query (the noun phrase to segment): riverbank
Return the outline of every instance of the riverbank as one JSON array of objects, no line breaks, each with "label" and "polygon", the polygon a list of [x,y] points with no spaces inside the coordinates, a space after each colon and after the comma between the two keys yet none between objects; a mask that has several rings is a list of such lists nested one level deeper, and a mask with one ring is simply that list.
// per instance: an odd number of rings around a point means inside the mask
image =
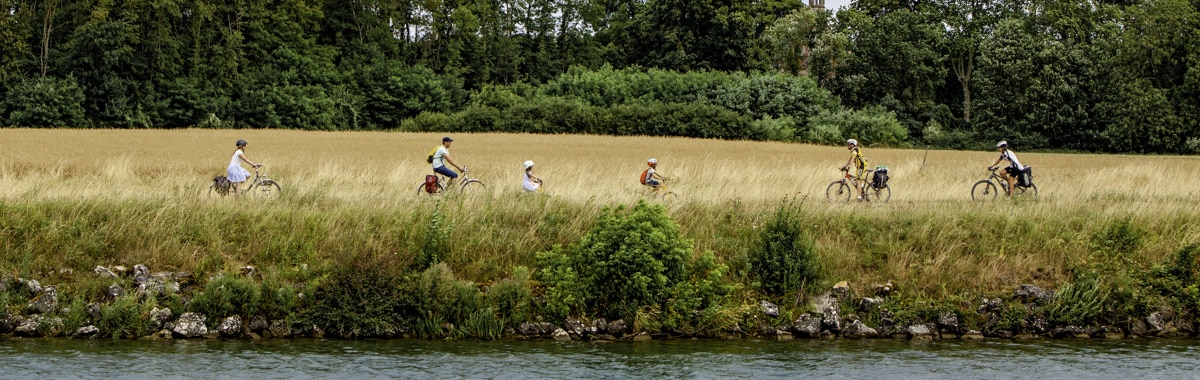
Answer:
[{"label": "riverbank", "polygon": [[[183,197],[65,200],[0,199],[0,231],[3,235],[0,334],[19,336],[93,336],[183,338],[379,337],[608,340],[695,337],[972,339],[976,338],[1196,336],[1197,249],[1184,243],[1196,238],[1197,213],[1123,204],[1100,210],[1052,201],[910,205],[829,205],[800,200],[765,203],[680,202],[619,207],[515,193],[423,199],[406,205],[342,204],[310,192],[269,200]],[[794,281],[772,275],[786,264],[764,262],[765,247],[783,244],[787,260],[809,263],[811,271],[791,271]],[[603,241],[630,236],[649,242],[643,256],[595,247],[635,244],[626,240]]]}]

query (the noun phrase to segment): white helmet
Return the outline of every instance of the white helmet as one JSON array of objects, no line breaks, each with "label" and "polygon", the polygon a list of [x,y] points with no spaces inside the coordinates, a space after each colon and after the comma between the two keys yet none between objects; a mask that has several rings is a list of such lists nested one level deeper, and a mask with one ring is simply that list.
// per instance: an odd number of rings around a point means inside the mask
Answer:
[{"label": "white helmet", "polygon": [[997,148],[1001,147],[1005,147],[1008,145],[1007,141],[1001,140],[1003,141],[999,141],[996,145]]},{"label": "white helmet", "polygon": [[849,139],[846,141],[848,145],[852,145],[857,146],[858,144],[857,140],[853,139]]},{"label": "white helmet", "polygon": [[527,169],[532,168],[530,167],[534,166],[534,162],[530,160],[528,160],[524,162],[524,168]]},{"label": "white helmet", "polygon": [[656,164],[657,162],[658,161],[654,158],[649,158],[647,162],[649,164]]}]

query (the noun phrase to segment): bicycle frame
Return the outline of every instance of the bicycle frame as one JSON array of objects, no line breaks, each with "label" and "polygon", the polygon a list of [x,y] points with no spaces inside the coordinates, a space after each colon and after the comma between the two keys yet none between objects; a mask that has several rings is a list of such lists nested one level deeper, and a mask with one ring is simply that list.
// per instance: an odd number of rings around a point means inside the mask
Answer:
[{"label": "bicycle frame", "polygon": [[[456,179],[455,186],[461,191],[466,189],[470,184],[476,184],[486,189],[486,185],[482,181],[477,178],[468,177],[469,169],[468,167],[463,167],[460,177]],[[446,176],[440,173],[434,172],[434,173],[438,178],[438,187],[442,189],[449,189],[448,183],[449,184],[451,180]],[[426,192],[423,190],[419,190],[418,193]],[[419,189],[423,189],[423,187],[419,187]]]},{"label": "bicycle frame", "polygon": [[1001,175],[996,172],[1001,168],[989,168],[990,173],[987,178],[979,180],[971,187],[971,196],[973,200],[978,201],[994,199],[999,190],[1003,190],[1004,194],[1010,197],[1024,195],[1032,191],[1032,196],[1037,198],[1038,192],[1037,185],[1032,182],[1024,186],[1020,185],[1014,181],[1011,190],[1008,185],[1008,181]]}]

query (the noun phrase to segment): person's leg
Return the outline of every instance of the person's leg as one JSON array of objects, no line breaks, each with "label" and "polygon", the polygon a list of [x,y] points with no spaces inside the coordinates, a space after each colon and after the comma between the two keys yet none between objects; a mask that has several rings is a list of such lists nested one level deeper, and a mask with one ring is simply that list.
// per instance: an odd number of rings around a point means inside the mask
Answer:
[{"label": "person's leg", "polygon": [[1001,172],[1001,178],[1007,183],[1006,191],[1006,196],[1011,197],[1013,193],[1014,178],[1008,171],[1008,168]]},{"label": "person's leg", "polygon": [[447,185],[446,183],[446,188],[450,188],[454,184],[455,180],[459,176],[457,173],[445,166],[434,169],[435,173],[441,174],[449,178]]}]

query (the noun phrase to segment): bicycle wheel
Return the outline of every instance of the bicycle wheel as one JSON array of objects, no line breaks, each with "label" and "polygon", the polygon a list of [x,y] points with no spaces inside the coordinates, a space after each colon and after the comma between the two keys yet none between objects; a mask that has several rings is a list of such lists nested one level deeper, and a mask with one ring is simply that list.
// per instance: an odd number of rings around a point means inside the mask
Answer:
[{"label": "bicycle wheel", "polygon": [[486,191],[486,185],[478,180],[470,179],[463,182],[460,189],[464,194],[468,194],[481,192]]},{"label": "bicycle wheel", "polygon": [[262,182],[252,186],[247,190],[247,194],[253,196],[267,198],[276,198],[281,196],[281,186],[273,180],[265,180]]},{"label": "bicycle wheel", "polygon": [[865,197],[869,202],[886,203],[890,200],[891,192],[889,185],[885,185],[880,188],[876,188],[872,186],[868,186],[867,197]]},{"label": "bicycle wheel", "polygon": [[987,201],[994,200],[998,194],[998,189],[995,184],[988,180],[980,180],[973,185],[971,192],[972,201]]},{"label": "bicycle wheel", "polygon": [[843,181],[835,181],[830,183],[826,190],[826,197],[829,202],[849,202],[853,194],[852,188],[848,184]]},{"label": "bicycle wheel", "polygon": [[441,195],[444,193],[445,189],[443,185],[440,182],[436,184],[436,190],[433,192],[427,192],[425,187],[425,183],[421,182],[417,187],[417,196],[426,195],[432,196],[437,195]]},{"label": "bicycle wheel", "polygon": [[1036,185],[1032,184],[1027,187],[1017,187],[1018,191],[1016,195],[1027,195],[1031,196],[1035,198],[1038,196],[1038,190]]}]

